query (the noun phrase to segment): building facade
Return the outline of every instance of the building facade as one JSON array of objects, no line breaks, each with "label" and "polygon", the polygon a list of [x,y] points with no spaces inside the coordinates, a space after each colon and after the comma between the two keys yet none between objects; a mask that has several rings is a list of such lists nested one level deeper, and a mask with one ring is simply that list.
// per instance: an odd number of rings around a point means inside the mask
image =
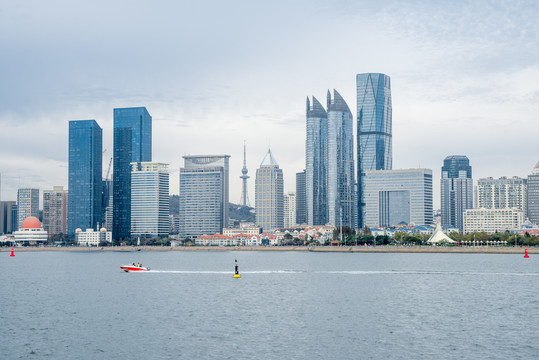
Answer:
[{"label": "building facade", "polygon": [[526,215],[529,221],[536,225],[539,224],[539,161],[533,169],[531,173],[527,178],[527,199],[526,204],[527,206],[526,211]]},{"label": "building facade", "polygon": [[366,171],[383,170],[392,170],[392,105],[390,76],[379,73],[364,73],[356,75],[357,95],[357,175],[358,227],[363,228],[365,215],[363,189],[364,189],[363,178]]},{"label": "building facade", "polygon": [[18,189],[17,196],[17,224],[16,228],[18,229],[22,226],[22,222],[27,218],[33,216],[39,219],[39,189],[31,188],[22,188]]},{"label": "building facade", "polygon": [[104,228],[101,228],[100,231],[96,231],[93,229],[86,229],[84,232],[80,229],[76,229],[75,234],[75,239],[76,243],[80,246],[98,246],[104,243],[112,243],[112,233]]},{"label": "building facade", "polygon": [[402,170],[387,170],[367,171],[364,177],[365,225],[371,227],[389,227],[406,224],[428,225],[433,223],[433,204],[432,171],[428,169],[404,169]]},{"label": "building facade", "polygon": [[[354,197],[355,179],[354,168],[353,145],[353,117],[348,106],[340,94],[334,89],[333,99],[329,90],[327,98],[328,133],[327,140],[327,198],[328,214],[327,221],[336,226],[344,226],[355,227],[355,216],[356,204],[353,203]],[[309,224],[312,225],[324,225],[322,224]]]},{"label": "building facade", "polygon": [[474,232],[485,232],[489,233],[502,232],[513,229],[519,229],[524,221],[523,219],[524,215],[521,210],[514,208],[510,209],[510,208],[501,209],[495,208],[478,208],[474,209],[468,209],[463,212],[463,233],[468,234]]},{"label": "building facade", "polygon": [[295,192],[289,192],[284,195],[283,201],[284,211],[284,227],[287,228],[294,227],[297,225],[296,220],[296,196]]},{"label": "building facade", "polygon": [[113,161],[113,224],[112,228],[113,234],[113,239],[117,240],[130,237],[131,223],[131,162],[152,162],[152,118],[145,107],[135,107],[133,108],[114,108]]},{"label": "building facade", "polygon": [[301,171],[303,172],[296,173],[296,222],[299,224],[307,224],[306,195],[306,170]]},{"label": "building facade", "polygon": [[[306,161],[305,176],[306,205],[307,223],[315,225],[324,225],[328,220],[327,176],[328,148],[328,115],[326,111],[317,99],[314,96],[311,103],[309,98],[307,98],[306,111],[306,136],[305,157]],[[333,119],[335,127],[336,125],[336,114]]]},{"label": "building facade", "polygon": [[283,199],[284,195],[283,182],[283,173],[278,164],[273,157],[270,150],[269,150],[256,172],[255,189],[255,200],[256,224],[262,228],[265,233],[284,226],[284,206]]},{"label": "building facade", "polygon": [[62,233],[63,234],[67,234],[67,219],[68,197],[68,191],[64,190],[63,186],[54,186],[52,190],[43,190],[43,228],[48,232],[49,236]]},{"label": "building facade", "polygon": [[478,180],[477,184],[476,193],[477,202],[475,206],[477,208],[492,208],[496,209],[511,208],[517,208],[526,214],[527,192],[527,180],[516,176],[511,178],[502,177],[498,179],[494,179],[491,177]]},{"label": "building facade", "polygon": [[68,199],[68,215],[67,219],[68,223],[67,232],[69,236],[74,236],[75,229],[80,228],[96,228],[102,221],[102,130],[95,120],[78,120],[69,122],[69,150],[68,183],[69,194]]},{"label": "building facade", "polygon": [[180,226],[179,233],[181,238],[194,238],[204,235],[220,233],[224,227],[228,226],[229,180],[229,155],[201,155],[197,156],[183,156],[185,167],[180,169]]},{"label": "building facade", "polygon": [[0,201],[0,233],[5,234],[9,234],[17,229],[17,206],[15,201]]},{"label": "building facade", "polygon": [[31,216],[23,220],[19,229],[13,232],[15,242],[31,244],[44,243],[48,241],[48,236],[47,231],[44,230],[41,223],[37,217]]},{"label": "building facade", "polygon": [[442,226],[452,226],[458,228],[461,232],[463,229],[463,214],[465,210],[473,208],[473,189],[472,168],[469,163],[469,159],[465,156],[461,155],[454,155],[444,158],[444,164],[441,169],[441,216]]}]

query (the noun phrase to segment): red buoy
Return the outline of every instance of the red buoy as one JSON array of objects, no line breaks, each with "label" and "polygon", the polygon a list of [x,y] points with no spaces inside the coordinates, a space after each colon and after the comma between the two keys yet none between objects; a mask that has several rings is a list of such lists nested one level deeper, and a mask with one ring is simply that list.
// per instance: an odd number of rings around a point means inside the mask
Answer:
[{"label": "red buoy", "polygon": [[10,257],[14,257],[15,256],[14,253],[14,249],[12,246]]},{"label": "red buoy", "polygon": [[526,247],[525,249],[525,253],[524,258],[529,258],[528,251]]}]

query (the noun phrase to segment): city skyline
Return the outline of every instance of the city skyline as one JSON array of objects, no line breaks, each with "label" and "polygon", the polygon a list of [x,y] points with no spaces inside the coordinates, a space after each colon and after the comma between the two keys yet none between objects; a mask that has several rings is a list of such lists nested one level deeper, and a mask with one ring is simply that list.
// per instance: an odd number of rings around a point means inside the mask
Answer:
[{"label": "city skyline", "polygon": [[[0,59],[1,67],[9,70],[0,87],[0,124],[2,128],[0,170],[2,174],[1,200],[16,200],[16,189],[34,187],[42,190],[67,185],[67,137],[69,119],[95,119],[103,129],[104,165],[112,152],[112,108],[145,105],[154,117],[154,158],[171,164],[171,194],[177,194],[179,159],[184,154],[211,153],[230,153],[230,201],[238,204],[241,194],[242,141],[248,145],[247,163],[251,173],[270,142],[284,172],[285,191],[295,190],[295,173],[303,171],[305,138],[304,101],[306,93],[323,100],[324,89],[337,88],[356,116],[355,77],[358,73],[379,72],[391,76],[393,111],[393,168],[432,168],[434,180],[440,178],[439,163],[450,154],[465,154],[474,165],[474,178],[527,176],[539,158],[533,146],[536,123],[539,71],[538,51],[531,40],[539,33],[539,26],[535,21],[539,11],[535,2],[474,4],[434,4],[418,1],[355,5],[346,1],[285,3],[280,1],[262,6],[243,2],[236,11],[218,2],[207,4],[165,3],[161,8],[139,1],[127,10],[119,4],[80,2],[76,8],[53,2],[46,7],[10,3],[2,5],[0,35],[8,57]],[[440,188],[434,185],[434,208],[440,208]],[[129,49],[139,45],[147,49],[135,57]],[[149,25],[140,30],[133,20],[148,21]],[[334,54],[347,48],[347,56],[336,59]],[[249,181],[249,193],[254,196],[254,181]],[[90,25],[99,18],[99,30]],[[225,26],[221,14],[229,16]],[[271,25],[279,19],[279,29]],[[320,43],[327,47],[320,53]]]}]

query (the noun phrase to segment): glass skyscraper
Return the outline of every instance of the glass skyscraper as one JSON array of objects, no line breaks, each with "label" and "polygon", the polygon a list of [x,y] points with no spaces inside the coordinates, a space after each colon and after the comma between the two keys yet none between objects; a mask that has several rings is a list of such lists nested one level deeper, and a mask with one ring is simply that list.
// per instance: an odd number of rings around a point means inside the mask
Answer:
[{"label": "glass skyscraper", "polygon": [[307,98],[306,111],[306,166],[305,174],[307,223],[310,225],[323,225],[327,223],[328,219],[327,186],[327,166],[328,116],[326,111],[317,99],[313,96],[311,105],[309,98]]},{"label": "glass skyscraper", "polygon": [[465,210],[473,208],[473,188],[472,169],[469,164],[469,160],[466,156],[458,155],[454,155],[444,158],[444,164],[441,169],[442,173],[441,184],[441,218],[442,226],[453,226],[457,228],[462,232],[463,230],[463,214]]},{"label": "glass skyscraper", "polygon": [[284,196],[283,173],[278,164],[273,157],[270,150],[269,150],[256,172],[255,189],[255,200],[256,222],[258,226],[262,227],[263,231],[267,232],[284,226]]},{"label": "glass skyscraper", "polygon": [[118,108],[114,109],[114,122],[113,185],[113,239],[117,240],[130,237],[131,221],[131,162],[152,162],[152,118],[145,107],[135,107],[133,108]]},{"label": "glass skyscraper", "polygon": [[328,125],[327,140],[327,192],[328,222],[336,226],[341,226],[355,227],[355,218],[354,189],[355,185],[354,174],[353,141],[353,116],[348,106],[340,94],[334,89],[333,99],[329,90],[327,97],[327,121]]},{"label": "glass skyscraper", "polygon": [[357,191],[358,205],[358,226],[363,229],[365,216],[364,201],[364,190],[363,177],[366,171],[381,170],[392,170],[392,106],[390,77],[384,74],[376,73],[365,73],[356,75],[357,87],[357,139],[358,183]]},{"label": "glass skyscraper", "polygon": [[75,231],[78,227],[84,231],[89,228],[96,229],[97,225],[102,223],[102,130],[95,120],[69,121],[69,150],[68,189],[69,193],[68,198],[68,227],[67,231],[69,236],[74,236]]},{"label": "glass skyscraper", "polygon": [[195,238],[202,235],[211,235],[222,232],[223,228],[228,226],[229,186],[229,155],[201,155],[197,156],[183,156],[185,164],[180,170],[180,216],[179,233],[182,239],[187,238]]},{"label": "glass skyscraper", "polygon": [[296,173],[296,222],[301,225],[302,224],[307,223],[306,208],[306,172],[304,169],[302,172]]}]

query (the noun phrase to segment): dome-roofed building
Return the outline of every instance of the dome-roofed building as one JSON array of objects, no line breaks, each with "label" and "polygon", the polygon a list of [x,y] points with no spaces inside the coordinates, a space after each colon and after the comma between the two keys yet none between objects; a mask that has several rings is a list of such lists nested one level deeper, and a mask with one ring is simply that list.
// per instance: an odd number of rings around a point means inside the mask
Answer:
[{"label": "dome-roofed building", "polygon": [[75,229],[75,239],[76,243],[80,246],[98,246],[102,245],[106,243],[112,243],[112,233],[105,228],[102,228],[98,231],[91,229],[86,229],[86,231],[82,231],[82,229]]},{"label": "dome-roofed building", "polygon": [[19,230],[14,232],[13,235],[15,239],[15,242],[22,242],[30,244],[34,244],[47,242],[48,238],[48,233],[44,230],[40,221],[35,216],[31,216],[24,219]]}]

